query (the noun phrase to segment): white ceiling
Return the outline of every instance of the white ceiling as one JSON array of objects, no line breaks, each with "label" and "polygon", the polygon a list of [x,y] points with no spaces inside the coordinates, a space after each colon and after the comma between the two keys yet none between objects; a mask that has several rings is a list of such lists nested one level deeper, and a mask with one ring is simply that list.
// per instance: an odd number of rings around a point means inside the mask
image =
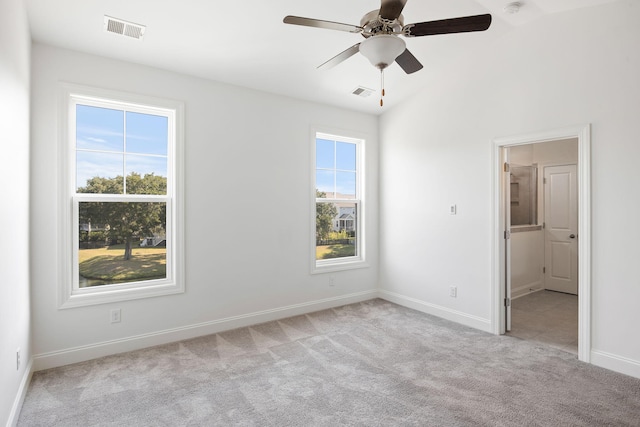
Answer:
[{"label": "white ceiling", "polygon": [[[329,70],[316,70],[318,65],[363,39],[357,34],[283,24],[282,20],[287,14],[359,25],[361,17],[366,13],[379,7],[379,0],[227,0],[26,0],[33,40],[37,42],[156,67],[241,86],[375,114],[379,114],[411,95],[413,91],[425,85],[434,70],[459,56],[470,54],[478,47],[542,15],[610,2],[615,0],[521,0],[522,8],[517,15],[506,14],[502,8],[512,0],[409,0],[403,12],[405,24],[486,13],[493,14],[492,26],[485,32],[445,35],[406,39],[407,46],[423,65],[425,69],[408,76],[395,64],[385,71],[385,108],[380,108],[377,94],[364,98],[350,94],[357,86],[379,90],[380,73],[359,54]],[[103,28],[104,14],[147,26],[144,40],[140,41],[105,32]]]}]

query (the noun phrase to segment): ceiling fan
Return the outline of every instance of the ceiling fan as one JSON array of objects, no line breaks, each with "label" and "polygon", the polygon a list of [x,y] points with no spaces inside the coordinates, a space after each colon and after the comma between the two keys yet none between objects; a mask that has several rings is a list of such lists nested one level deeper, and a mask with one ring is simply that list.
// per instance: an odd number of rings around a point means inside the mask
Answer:
[{"label": "ceiling fan", "polygon": [[[490,14],[478,15],[424,22],[404,25],[404,20],[402,12],[407,0],[381,0],[380,10],[374,10],[364,15],[359,25],[354,25],[289,15],[284,18],[283,23],[305,26],[349,32],[362,34],[365,40],[350,47],[322,64],[317,68],[330,68],[342,62],[360,51],[375,67],[381,70],[381,78],[383,79],[383,70],[395,61],[408,75],[420,70],[424,67],[406,47],[405,42],[398,36],[412,37],[469,32],[483,31],[489,28],[492,18]],[[382,79],[382,96],[384,96],[384,85]],[[380,105],[384,104],[381,98]]]}]

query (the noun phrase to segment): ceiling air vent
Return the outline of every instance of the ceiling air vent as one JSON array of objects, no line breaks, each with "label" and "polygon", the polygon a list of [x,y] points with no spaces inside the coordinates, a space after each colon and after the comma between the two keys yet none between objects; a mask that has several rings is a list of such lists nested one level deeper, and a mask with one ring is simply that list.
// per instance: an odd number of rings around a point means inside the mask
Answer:
[{"label": "ceiling air vent", "polygon": [[371,95],[374,91],[375,90],[363,87],[358,87],[352,91],[352,94],[365,98]]},{"label": "ceiling air vent", "polygon": [[144,35],[146,27],[145,26],[126,21],[108,16],[105,15],[104,20],[104,27],[105,31],[113,33],[130,37],[136,39],[141,40]]}]

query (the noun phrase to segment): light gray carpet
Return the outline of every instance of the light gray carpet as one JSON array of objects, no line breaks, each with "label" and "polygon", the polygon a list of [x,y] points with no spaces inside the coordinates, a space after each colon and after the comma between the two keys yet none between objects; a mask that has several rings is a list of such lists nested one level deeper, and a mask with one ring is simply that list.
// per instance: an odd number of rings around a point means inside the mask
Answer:
[{"label": "light gray carpet", "polygon": [[640,426],[640,380],[582,363],[569,353],[514,338],[488,334],[376,299],[365,302],[157,347],[127,353],[35,373],[18,422],[19,426],[286,426],[566,426]]}]

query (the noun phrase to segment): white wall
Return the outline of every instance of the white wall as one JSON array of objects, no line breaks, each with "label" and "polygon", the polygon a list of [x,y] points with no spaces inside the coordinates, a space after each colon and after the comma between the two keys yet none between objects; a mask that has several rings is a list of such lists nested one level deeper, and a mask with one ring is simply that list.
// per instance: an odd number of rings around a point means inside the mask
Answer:
[{"label": "white wall", "polygon": [[[532,162],[542,166],[548,165],[569,164],[578,164],[578,140],[574,138],[565,140],[531,144],[532,150]],[[539,176],[543,175],[540,171]]]},{"label": "white wall", "polygon": [[[32,55],[33,153],[32,172],[33,188],[33,337],[36,368],[58,365],[110,353],[242,325],[375,296],[377,283],[377,163],[377,117],[248,90],[146,67],[35,44]],[[57,103],[58,82],[68,82],[185,101],[186,143],[185,148],[186,294],[63,310],[57,310],[57,233],[58,226]],[[310,275],[311,225],[310,157],[311,153],[310,133],[312,125],[329,126],[331,130],[346,130],[368,135],[366,150],[367,255],[371,267],[334,273],[336,285],[330,288],[328,274]],[[109,310],[113,308],[122,308],[122,323],[109,324]]]},{"label": "white wall", "polygon": [[[21,0],[3,0],[0,4],[0,118],[0,196],[2,200],[0,211],[0,347],[0,426],[10,422],[15,418],[25,381],[29,373],[28,366],[31,355],[30,340],[29,273],[29,146],[30,36],[24,6]],[[16,370],[16,351],[19,347],[21,351],[21,368]]]},{"label": "white wall", "polygon": [[[494,138],[539,132],[592,123],[592,362],[640,377],[640,346],[635,325],[640,324],[637,302],[640,298],[640,280],[636,265],[640,256],[639,233],[635,224],[640,201],[632,190],[640,185],[640,174],[637,167],[640,151],[635,127],[640,110],[640,49],[636,48],[640,35],[640,2],[627,0],[545,17],[507,33],[504,37],[434,75],[433,81],[413,98],[383,115],[380,130],[381,149],[380,278],[382,293],[429,311],[486,329],[491,320],[492,260],[492,154]],[[448,204],[457,202],[459,215],[448,215]],[[458,298],[449,297],[448,286],[458,286]],[[620,224],[629,225],[620,233]]]},{"label": "white wall", "polygon": [[533,144],[527,144],[523,145],[520,145],[509,148],[509,153],[508,158],[510,164],[520,166],[527,166],[533,164]]}]

